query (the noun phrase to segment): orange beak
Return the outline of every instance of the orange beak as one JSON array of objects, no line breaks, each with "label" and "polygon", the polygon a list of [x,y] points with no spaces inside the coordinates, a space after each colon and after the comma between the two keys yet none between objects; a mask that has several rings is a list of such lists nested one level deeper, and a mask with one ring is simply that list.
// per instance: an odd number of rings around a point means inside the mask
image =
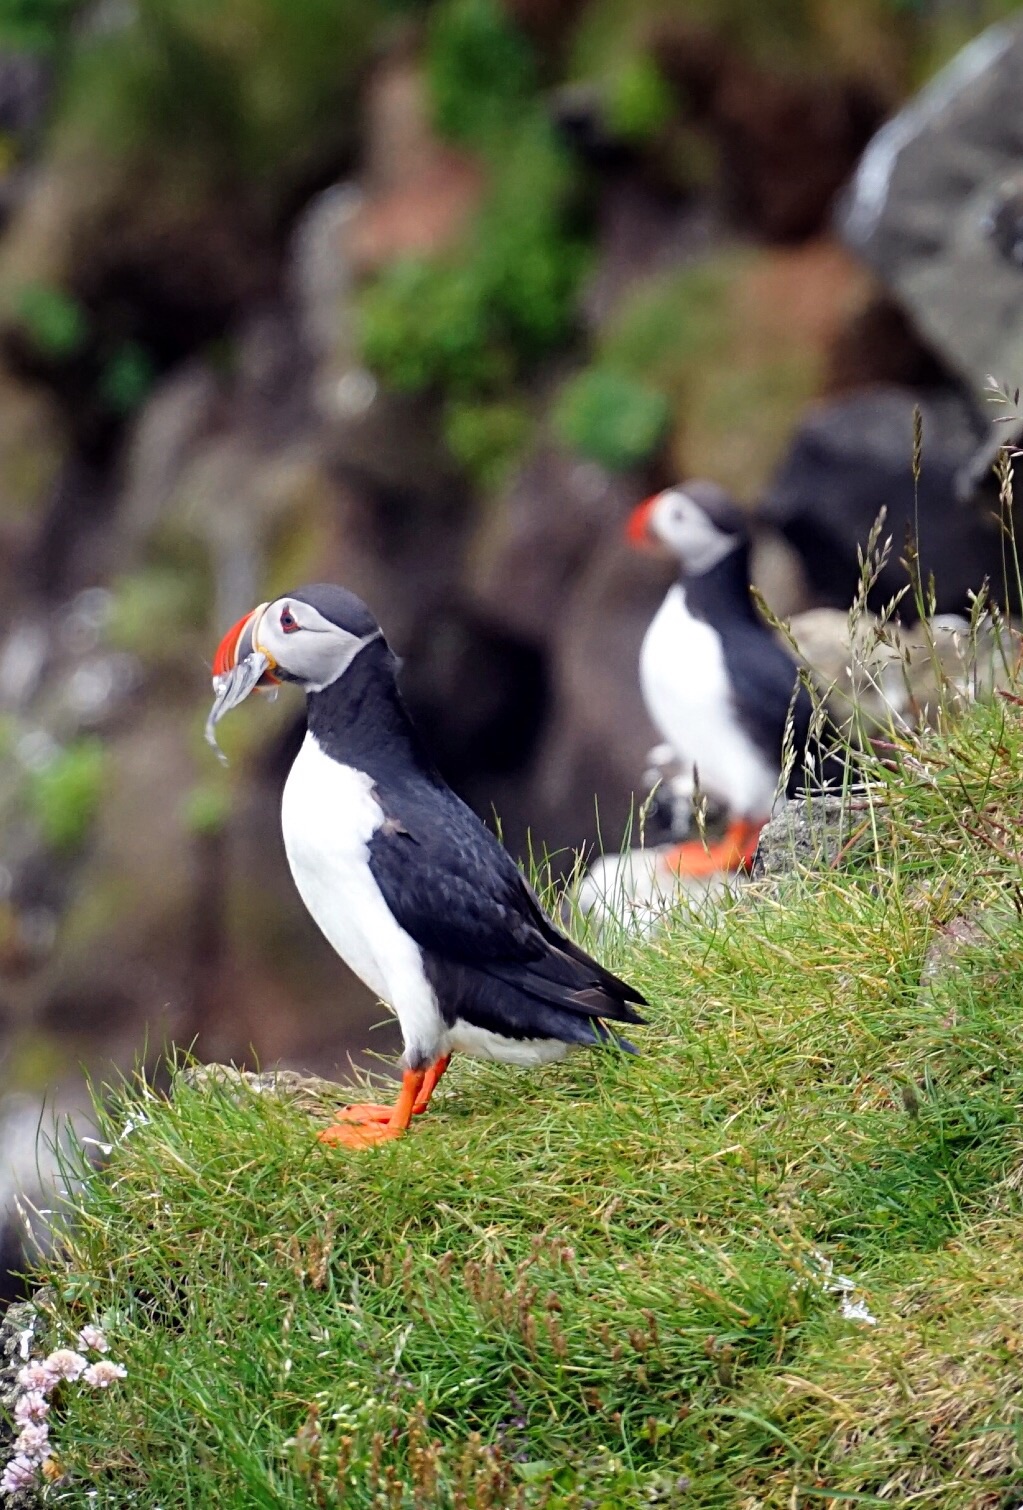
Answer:
[{"label": "orange beak", "polygon": [[[215,679],[229,672],[254,649],[253,634],[259,619],[267,605],[261,603],[257,608],[246,614],[232,626],[220,642],[213,660],[212,674]],[[259,686],[279,685],[279,680],[268,669],[260,680]]]},{"label": "orange beak", "polygon": [[661,494],[656,494],[646,499],[633,510],[625,525],[625,538],[636,549],[651,549],[657,544],[650,532],[650,522],[654,507]]}]

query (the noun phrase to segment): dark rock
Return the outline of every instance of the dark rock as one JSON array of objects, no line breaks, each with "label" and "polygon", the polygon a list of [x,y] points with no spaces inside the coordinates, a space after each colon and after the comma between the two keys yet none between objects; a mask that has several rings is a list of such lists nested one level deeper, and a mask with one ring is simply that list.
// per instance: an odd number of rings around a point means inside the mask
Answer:
[{"label": "dark rock", "polygon": [[[491,505],[481,521],[469,551],[470,580],[467,587],[472,600],[492,622],[522,640],[550,647],[560,639],[565,626],[563,614],[569,595],[592,559],[596,541],[618,535],[631,507],[649,490],[645,479],[614,474],[552,446],[544,444],[518,470],[504,493]],[[666,588],[671,572],[646,567],[646,576],[656,576],[658,588]]]},{"label": "dark rock", "polygon": [[734,56],[723,70],[711,109],[712,125],[721,147],[725,204],[738,224],[765,239],[785,241],[810,237],[826,223],[835,198],[883,116],[882,101],[860,84],[767,71]]},{"label": "dark rock", "polygon": [[[764,520],[778,527],[800,554],[811,585],[823,603],[846,609],[852,601],[860,576],[857,558],[882,507],[887,510],[881,538],[892,536],[894,548],[869,600],[872,608],[880,608],[907,584],[906,572],[900,561],[908,532],[918,533],[923,580],[934,574],[938,612],[959,612],[967,606],[967,594],[990,576],[998,596],[1002,595],[1002,541],[997,519],[982,501],[960,504],[956,491],[957,474],[976,449],[978,435],[971,412],[951,394],[925,399],[903,388],[880,387],[815,405],[799,427],[786,456],[765,491],[762,506]],[[913,415],[918,403],[923,415],[922,459],[918,486],[913,479]],[[914,604],[905,599],[903,617],[914,617]]]},{"label": "dark rock", "polygon": [[863,257],[907,310],[925,340],[980,398],[987,388],[989,374],[1011,385],[1023,369],[1023,268],[1017,255],[1021,156],[1023,152],[1023,25],[1010,21],[990,28],[968,46],[878,133],[865,152],[839,216],[839,227],[848,245]]},{"label": "dark rock", "polygon": [[935,388],[947,382],[947,371],[935,352],[926,345],[907,313],[894,299],[875,288],[871,296],[850,314],[829,345],[823,390],[830,396],[876,385],[894,385],[917,389]]},{"label": "dark rock", "polygon": [[[658,739],[642,701],[636,669],[642,637],[665,590],[656,565],[621,549],[615,534],[609,532],[593,551],[572,589],[545,615],[558,629],[551,633],[550,713],[517,806],[533,832],[570,863],[573,851],[595,840],[599,829],[605,847],[617,851],[630,814],[647,794],[641,785],[648,752]],[[509,826],[512,846],[522,846],[525,828]]]}]

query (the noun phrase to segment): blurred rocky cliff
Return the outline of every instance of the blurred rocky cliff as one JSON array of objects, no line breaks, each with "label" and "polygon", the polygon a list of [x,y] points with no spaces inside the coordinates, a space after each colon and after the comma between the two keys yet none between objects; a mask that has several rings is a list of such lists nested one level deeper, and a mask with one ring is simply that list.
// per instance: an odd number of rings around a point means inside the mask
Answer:
[{"label": "blurred rocky cliff", "polygon": [[[211,652],[225,626],[259,600],[307,580],[341,579],[368,599],[402,658],[405,692],[443,771],[481,814],[497,813],[511,847],[575,848],[620,838],[653,740],[635,685],[636,650],[666,577],[620,547],[621,520],[644,492],[686,473],[715,476],[762,516],[757,578],[776,612],[849,603],[857,581],[856,547],[883,505],[895,536],[915,517],[943,611],[1001,567],[1001,535],[991,516],[984,353],[1009,387],[1019,379],[1021,109],[1017,90],[1020,38],[1008,4],[697,0],[25,0],[0,13],[0,875],[0,1107],[20,1147],[43,1094],[73,1104],[82,1061],[106,1074],[175,1041],[211,1058],[257,1058],[334,1071],[349,1051],[393,1044],[299,906],[278,840],[278,792],[302,724],[294,696],[242,709],[225,729],[226,775],[201,743]],[[1010,19],[905,115],[868,176],[852,177],[874,133],[963,45],[1004,16]],[[913,412],[924,412],[923,471],[913,484]],[[997,267],[998,300],[972,298]]]}]

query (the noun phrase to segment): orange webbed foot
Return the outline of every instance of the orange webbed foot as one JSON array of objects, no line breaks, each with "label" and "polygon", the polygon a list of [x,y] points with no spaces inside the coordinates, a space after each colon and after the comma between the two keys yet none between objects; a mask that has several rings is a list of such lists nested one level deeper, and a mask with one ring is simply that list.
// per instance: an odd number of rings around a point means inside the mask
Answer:
[{"label": "orange webbed foot", "polygon": [[354,1103],[335,1111],[334,1116],[335,1123],[354,1124],[388,1123],[394,1110],[393,1106],[370,1103]]},{"label": "orange webbed foot", "polygon": [[320,1142],[357,1149],[399,1137],[407,1130],[412,1117],[426,1110],[435,1087],[446,1070],[450,1056],[442,1056],[425,1071],[405,1071],[400,1092],[393,1108],[374,1103],[355,1103],[336,1112],[334,1125],[325,1128],[318,1135]]},{"label": "orange webbed foot", "polygon": [[[406,1131],[406,1127],[394,1126],[388,1122],[367,1122],[363,1124],[347,1123],[337,1123],[321,1130],[317,1135],[319,1141],[332,1146],[340,1146],[357,1150],[402,1137]],[[387,1109],[389,1117],[391,1109]]]}]

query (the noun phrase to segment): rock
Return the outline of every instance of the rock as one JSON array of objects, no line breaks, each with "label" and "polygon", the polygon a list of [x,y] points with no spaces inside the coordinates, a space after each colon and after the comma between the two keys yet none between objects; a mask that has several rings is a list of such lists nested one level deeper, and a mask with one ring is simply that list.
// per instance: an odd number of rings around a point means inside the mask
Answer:
[{"label": "rock", "polygon": [[[572,592],[591,560],[596,540],[606,539],[610,548],[635,502],[645,494],[644,479],[615,474],[545,442],[517,470],[504,492],[492,503],[481,520],[468,550],[469,592],[474,603],[496,625],[522,639],[550,648],[564,630],[563,614]],[[670,570],[644,565],[637,570],[636,583],[657,580],[653,590],[642,595],[651,604],[651,616],[670,579]]]},{"label": "rock", "polygon": [[[13,1091],[0,1097],[0,1303],[25,1292],[20,1275],[26,1265],[36,1260],[50,1248],[50,1231],[45,1217],[59,1201],[57,1186],[63,1183],[60,1161],[52,1136],[54,1095],[52,1089],[45,1096]],[[63,1089],[58,1093],[62,1116],[77,1105],[72,1095]],[[0,1397],[3,1391],[3,1359],[0,1355]]]},{"label": "rock", "polygon": [[862,841],[870,842],[872,823],[883,822],[883,809],[875,804],[872,814],[868,799],[852,793],[848,796],[824,795],[792,799],[786,802],[762,830],[751,873],[752,881],[777,880],[802,871],[833,867]]},{"label": "rock", "polygon": [[367,160],[363,179],[364,194],[344,228],[345,256],[357,275],[365,276],[404,256],[435,254],[452,245],[464,232],[481,199],[484,181],[478,161],[440,141],[430,125],[427,92],[420,67],[410,60],[400,57],[381,64],[370,83],[366,103]]},{"label": "rock", "polygon": [[849,614],[832,609],[814,609],[794,616],[788,626],[803,661],[811,668],[837,723],[852,734],[890,734],[892,729],[936,724],[940,715],[1010,684],[1018,650],[1013,631],[984,615],[975,626],[958,615],[942,615],[909,627],[896,620],[882,626],[873,614],[864,613],[851,625]]},{"label": "rock", "polygon": [[806,238],[826,225],[835,198],[883,116],[882,102],[863,85],[828,78],[766,70],[736,55],[729,55],[712,100],[710,123],[720,145],[725,202],[736,222],[763,239],[785,241]]},{"label": "rock", "polygon": [[18,379],[11,371],[0,369],[0,563],[0,575],[8,604],[25,597],[25,569],[38,545],[49,500],[52,496],[67,443],[56,405],[42,387]]},{"label": "rock", "polygon": [[128,433],[125,445],[124,480],[118,511],[118,529],[123,540],[127,564],[134,564],[158,529],[164,512],[172,504],[183,468],[202,440],[208,438],[226,408],[223,386],[206,362],[193,361],[184,363],[157,384]]},{"label": "rock", "polygon": [[[894,548],[869,597],[871,607],[880,608],[904,588],[908,577],[901,563],[907,532],[918,526],[923,580],[934,574],[938,612],[960,612],[967,605],[968,597],[989,576],[1000,594],[1002,571],[1002,539],[997,520],[979,501],[967,508],[958,503],[956,477],[976,449],[978,437],[971,414],[951,396],[923,397],[901,388],[878,387],[814,405],[798,428],[785,457],[763,493],[761,518],[778,528],[799,553],[815,594],[827,604],[846,609],[851,603],[861,575],[857,558],[882,507],[886,512],[881,538],[892,537]],[[918,488],[913,479],[913,415],[918,404],[924,417],[921,469]],[[903,617],[912,617],[915,605],[907,597],[902,604]]]},{"label": "rock", "polygon": [[1023,127],[1023,96],[1018,85],[1023,63],[1023,25],[1009,20],[982,33],[877,133],[864,154],[839,214],[839,227],[848,245],[868,263],[903,306],[926,341],[983,403],[990,374],[1012,387],[1023,368],[1023,275],[1015,226]]},{"label": "rock", "polygon": [[878,385],[890,385],[926,391],[948,384],[948,373],[935,351],[928,346],[905,310],[871,279],[854,300],[850,300],[844,319],[831,336],[826,354],[826,369],[823,380],[823,393],[828,397]]},{"label": "rock", "polygon": [[[659,739],[641,700],[637,671],[641,639],[665,590],[658,563],[622,550],[614,531],[593,549],[578,580],[543,612],[551,635],[548,713],[518,805],[535,835],[541,835],[550,847],[569,855],[599,829],[603,847],[617,851],[631,814],[646,794],[640,787],[647,752]],[[509,835],[513,848],[520,846],[525,835],[517,826]]]},{"label": "rock", "polygon": [[784,620],[807,608],[812,598],[805,569],[798,553],[777,530],[760,527],[754,520],[751,555],[751,581],[775,617]]},{"label": "rock", "polygon": [[281,1069],[264,1072],[246,1072],[230,1064],[209,1063],[186,1068],[174,1077],[171,1094],[177,1094],[182,1086],[196,1092],[212,1088],[240,1099],[242,1093],[255,1095],[268,1094],[289,1102],[312,1117],[322,1118],[351,1100],[351,1087],[317,1076]]}]

